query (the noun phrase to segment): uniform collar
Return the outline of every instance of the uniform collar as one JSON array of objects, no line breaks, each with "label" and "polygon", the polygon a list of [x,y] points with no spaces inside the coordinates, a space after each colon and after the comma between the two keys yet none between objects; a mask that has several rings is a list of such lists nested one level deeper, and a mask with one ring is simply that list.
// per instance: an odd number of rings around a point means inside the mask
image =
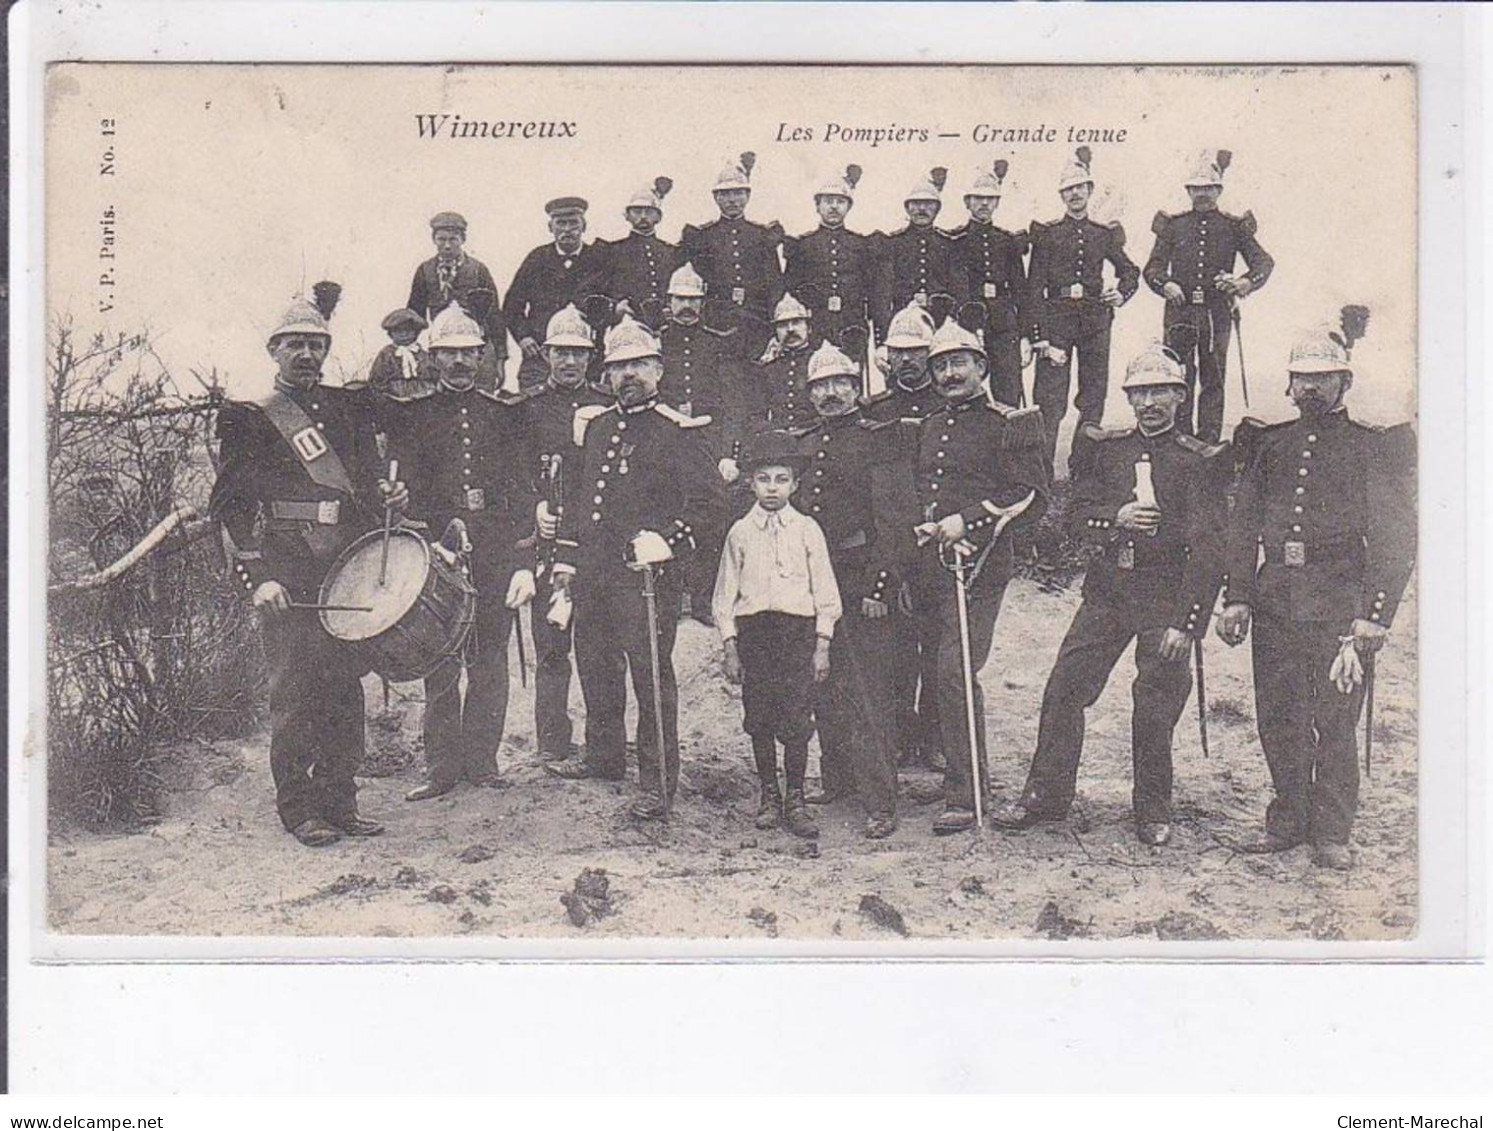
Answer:
[{"label": "uniform collar", "polygon": [[658,395],[656,392],[652,397],[638,405],[630,407],[623,407],[619,402],[617,407],[622,414],[627,415],[637,415],[650,410],[654,409],[658,402]]},{"label": "uniform collar", "polygon": [[474,392],[477,387],[475,380],[472,385],[465,389],[458,389],[448,385],[442,378],[437,378],[436,386],[438,391],[444,394],[456,396],[464,396]]},{"label": "uniform collar", "polygon": [[894,379],[894,386],[895,390],[910,395],[933,391],[933,387],[931,375],[921,385],[910,387],[901,382],[900,379]]},{"label": "uniform collar", "polygon": [[1146,433],[1137,422],[1135,433],[1144,440],[1160,440],[1175,432],[1175,421],[1173,424],[1158,432],[1154,433]]},{"label": "uniform collar", "polygon": [[562,385],[555,381],[552,376],[546,376],[546,386],[552,391],[561,395],[573,395],[585,392],[588,388],[587,382],[583,379],[573,386]]},{"label": "uniform collar", "polygon": [[278,375],[274,380],[274,387],[276,391],[293,397],[308,397],[323,387],[320,377],[315,384],[305,389],[282,382]]},{"label": "uniform collar", "polygon": [[831,429],[847,427],[857,421],[859,414],[853,410],[840,415],[832,417],[825,417],[816,415],[815,420],[816,429]]}]

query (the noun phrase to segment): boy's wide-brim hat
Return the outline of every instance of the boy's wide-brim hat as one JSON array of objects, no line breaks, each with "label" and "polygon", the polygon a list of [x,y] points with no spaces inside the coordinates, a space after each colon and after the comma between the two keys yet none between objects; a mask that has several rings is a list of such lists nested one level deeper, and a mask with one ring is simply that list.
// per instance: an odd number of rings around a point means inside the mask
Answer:
[{"label": "boy's wide-brim hat", "polygon": [[744,470],[749,474],[758,468],[772,466],[783,466],[791,468],[800,475],[810,462],[801,451],[795,438],[785,431],[769,431],[759,435],[748,446],[744,459]]}]

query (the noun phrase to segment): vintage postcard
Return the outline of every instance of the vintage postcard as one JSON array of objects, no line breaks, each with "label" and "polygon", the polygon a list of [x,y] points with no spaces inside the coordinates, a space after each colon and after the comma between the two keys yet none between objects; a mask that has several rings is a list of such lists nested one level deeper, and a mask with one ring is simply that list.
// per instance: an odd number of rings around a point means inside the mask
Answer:
[{"label": "vintage postcard", "polygon": [[59,948],[89,937],[381,939],[413,956],[424,939],[650,955],[687,942],[761,953],[930,955],[1019,942],[1083,953],[1248,953],[1254,945],[1409,941],[1421,926],[1417,466],[1417,73],[1409,66],[259,65],[54,62],[45,76],[47,630],[45,929]]}]

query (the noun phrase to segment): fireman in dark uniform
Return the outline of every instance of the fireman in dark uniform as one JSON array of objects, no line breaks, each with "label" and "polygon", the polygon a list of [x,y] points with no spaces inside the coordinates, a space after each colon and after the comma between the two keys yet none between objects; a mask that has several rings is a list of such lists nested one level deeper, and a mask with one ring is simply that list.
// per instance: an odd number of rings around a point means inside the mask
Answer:
[{"label": "fireman in dark uniform", "polygon": [[710,299],[730,302],[740,312],[742,358],[752,360],[759,356],[771,335],[770,316],[785,290],[778,250],[783,235],[780,224],[763,225],[747,220],[744,215],[750,196],[750,175],[756,155],[743,152],[739,162],[729,162],[719,174],[712,192],[721,216],[701,226],[685,225],[681,239],[681,258],[692,264],[705,281]]},{"label": "fireman in dark uniform", "polygon": [[1357,726],[1374,655],[1383,646],[1413,567],[1416,549],[1415,438],[1408,424],[1380,430],[1351,420],[1343,403],[1353,376],[1349,350],[1366,322],[1367,311],[1349,306],[1338,327],[1317,329],[1296,342],[1289,360],[1289,393],[1301,414],[1294,420],[1266,427],[1246,418],[1234,435],[1243,470],[1229,527],[1225,604],[1216,629],[1225,642],[1237,646],[1252,631],[1257,724],[1275,795],[1266,813],[1266,847],[1280,851],[1309,841],[1316,864],[1337,869],[1351,868],[1350,835],[1358,801]]},{"label": "fireman in dark uniform", "polygon": [[976,303],[983,308],[983,341],[991,362],[991,386],[998,400],[1015,407],[1023,402],[1022,370],[1030,354],[1030,342],[1026,336],[1026,321],[1020,317],[1018,306],[1026,297],[1025,253],[1029,245],[1026,230],[1010,232],[993,224],[992,216],[1000,200],[1009,163],[1000,159],[989,169],[982,169],[963,198],[971,219],[963,226],[949,232],[954,241],[954,257],[965,291],[956,297],[963,303]]},{"label": "fireman in dark uniform", "polygon": [[219,412],[220,470],[211,494],[210,512],[221,524],[229,545],[234,579],[261,615],[268,669],[271,734],[270,757],[278,812],[285,828],[306,846],[321,847],[346,836],[376,835],[383,826],[357,814],[354,774],[364,753],[364,702],[361,678],[368,668],[347,645],[328,635],[315,611],[295,606],[315,604],[329,566],[357,536],[383,523],[386,506],[402,511],[409,498],[404,485],[381,479],[375,422],[365,394],[319,384],[331,338],[325,321],[315,307],[301,299],[291,306],[266,345],[278,368],[273,390],[258,402],[228,402]]},{"label": "fireman in dark uniform", "polygon": [[754,373],[746,380],[753,389],[749,394],[754,416],[753,432],[788,428],[804,422],[814,413],[804,390],[808,364],[813,352],[809,347],[811,324],[808,310],[793,294],[787,293],[778,303],[773,313],[773,339],[762,358],[758,359]]},{"label": "fireman in dark uniform", "polygon": [[[1172,215],[1159,211],[1151,225],[1157,239],[1142,273],[1149,287],[1166,300],[1162,326],[1166,344],[1184,360],[1190,396],[1178,425],[1213,444],[1221,437],[1232,317],[1239,301],[1265,284],[1273,269],[1273,260],[1256,240],[1256,222],[1251,212],[1236,217],[1217,209],[1231,155],[1228,150],[1203,153],[1186,183],[1192,210]],[[1233,274],[1238,258],[1244,260],[1245,274]]]},{"label": "fireman in dark uniform", "polygon": [[939,328],[930,351],[930,365],[944,407],[923,421],[919,431],[915,474],[923,518],[916,531],[921,543],[910,578],[913,608],[932,620],[937,652],[937,702],[946,759],[945,810],[934,822],[935,834],[955,833],[975,826],[974,790],[987,784],[973,782],[955,575],[943,565],[965,550],[969,641],[977,748],[982,771],[986,763],[983,697],[977,675],[989,657],[999,607],[1013,570],[1010,525],[1035,522],[1045,508],[1050,491],[1050,467],[1045,454],[1040,409],[1012,409],[993,398],[987,385],[988,363],[979,339],[951,319]]},{"label": "fireman in dark uniform", "polygon": [[832,177],[815,191],[814,200],[821,222],[817,229],[800,237],[784,239],[785,287],[809,308],[815,340],[828,340],[844,348],[849,344],[840,336],[847,327],[866,329],[873,316],[885,322],[877,296],[876,259],[872,237],[846,229],[845,221],[854,201],[854,191],[862,173],[859,165],[849,165],[843,177]]},{"label": "fireman in dark uniform", "polygon": [[[1049,225],[1032,221],[1026,310],[1030,318],[1035,362],[1033,401],[1041,410],[1048,433],[1048,459],[1055,459],[1058,432],[1067,410],[1074,357],[1077,353],[1078,387],[1075,399],[1080,423],[1102,423],[1109,378],[1109,349],[1114,310],[1129,300],[1139,287],[1139,270],[1124,252],[1125,234],[1119,223],[1099,224],[1088,217],[1087,210],[1093,187],[1087,147],[1079,147],[1075,158],[1066,165],[1059,180],[1059,193],[1067,210],[1065,216]],[[1102,268],[1107,260],[1117,273],[1115,289],[1105,288]]]},{"label": "fireman in dark uniform", "polygon": [[507,332],[499,301],[499,293],[491,272],[483,263],[466,253],[467,222],[459,213],[447,211],[432,217],[430,224],[437,255],[421,263],[415,272],[406,306],[428,323],[452,302],[456,302],[481,325],[487,343],[479,376],[479,385],[494,390],[501,386],[507,350]]},{"label": "fireman in dark uniform", "polygon": [[[741,329],[736,326],[720,330],[704,322],[705,284],[689,263],[673,273],[668,285],[667,314],[660,331],[663,371],[658,398],[690,417],[710,419],[696,433],[708,448],[724,483],[735,483],[739,477],[739,456],[751,406],[744,399],[742,364],[735,340]],[[703,532],[698,535],[689,567],[689,614],[709,625],[716,571],[723,542],[710,541]]]},{"label": "fireman in dark uniform", "polygon": [[574,754],[569,704],[572,669],[572,632],[567,598],[556,607],[552,570],[556,537],[568,495],[584,489],[580,476],[580,451],[573,442],[576,413],[613,404],[613,396],[586,381],[595,351],[592,329],[575,305],[568,305],[549,320],[544,345],[551,373],[545,383],[524,392],[541,496],[536,512],[537,548],[537,592],[532,608],[532,636],[535,648],[535,736],[541,760],[558,761]]},{"label": "fireman in dark uniform", "polygon": [[626,317],[606,337],[605,371],[618,401],[612,408],[583,410],[576,418],[580,473],[561,521],[554,569],[556,589],[574,591],[576,659],[587,709],[585,755],[548,766],[559,777],[622,780],[626,769],[625,729],[626,685],[629,668],[639,714],[637,740],[642,795],[631,809],[642,820],[665,815],[657,746],[648,622],[639,566],[644,562],[656,565],[658,672],[665,749],[662,755],[670,792],[676,787],[679,769],[677,688],[671,659],[684,580],[676,555],[687,554],[697,534],[713,531],[724,519],[720,477],[691,420],[658,400],[662,363],[658,341],[643,325]]},{"label": "fireman in dark uniform", "polygon": [[1138,837],[1146,845],[1164,845],[1171,837],[1172,736],[1191,691],[1189,654],[1207,629],[1221,580],[1228,465],[1223,446],[1210,446],[1180,430],[1177,417],[1187,395],[1181,362],[1158,345],[1130,363],[1123,386],[1138,426],[1113,432],[1086,424],[1075,441],[1072,462],[1076,488],[1069,524],[1077,537],[1103,550],[1086,571],[1083,602],[1070,625],[1044,691],[1036,749],[1021,798],[994,811],[992,822],[1009,829],[1065,818],[1073,800],[1084,737],[1084,711],[1097,701],[1122,653],[1134,640],[1137,674],[1132,686],[1133,813]]},{"label": "fireman in dark uniform", "polygon": [[605,258],[605,281],[602,292],[619,304],[625,303],[636,318],[656,326],[667,299],[667,287],[670,277],[682,262],[680,248],[659,238],[656,229],[663,217],[662,202],[674,184],[670,178],[660,176],[648,187],[641,189],[630,198],[623,212],[631,231],[618,241],[599,241],[597,246]]},{"label": "fireman in dark uniform", "polygon": [[[923,420],[944,405],[933,384],[929,367],[929,351],[935,333],[932,318],[924,308],[910,303],[891,320],[885,344],[887,355],[887,389],[863,400],[862,415],[875,422],[896,422],[901,472],[911,486],[918,431]],[[897,639],[897,660],[894,666],[899,762],[905,766],[921,762],[941,773],[945,766],[936,699],[936,640],[933,636],[935,621],[913,609],[910,614],[899,609],[894,615]]]},{"label": "fireman in dark uniform", "polygon": [[550,317],[571,302],[583,309],[589,296],[606,293],[606,255],[585,240],[587,201],[578,197],[564,197],[551,200],[544,205],[553,242],[537,247],[526,256],[514,276],[503,305],[503,315],[523,354],[518,374],[520,389],[543,383],[549,375],[542,343]]},{"label": "fireman in dark uniform", "polygon": [[465,525],[471,546],[470,579],[477,591],[475,622],[462,657],[452,657],[426,679],[423,735],[429,779],[406,796],[417,802],[449,793],[463,778],[474,785],[494,784],[498,778],[496,755],[504,733],[509,690],[508,649],[517,610],[535,595],[532,553],[519,546],[534,530],[536,461],[530,446],[530,430],[523,398],[476,388],[476,375],[484,344],[479,326],[454,305],[439,313],[429,332],[429,347],[439,386],[434,394],[413,402],[391,429],[390,448],[409,484],[411,517],[421,520],[437,535],[458,517]]},{"label": "fireman in dark uniform", "polygon": [[911,523],[896,521],[886,504],[896,474],[895,425],[866,421],[857,410],[861,368],[850,358],[827,341],[811,356],[806,391],[818,419],[791,430],[807,463],[798,492],[798,505],[822,527],[845,611],[831,644],[829,677],[815,688],[815,713],[819,731],[822,794],[811,801],[827,802],[856,791],[866,811],[866,836],[880,840],[896,828],[896,747],[892,665],[897,661],[892,614],[899,582],[894,567],[911,545]]},{"label": "fireman in dark uniform", "polygon": [[941,207],[941,192],[947,177],[947,169],[940,167],[931,170],[929,175],[910,190],[903,202],[909,224],[894,233],[878,235],[875,251],[881,270],[880,309],[877,326],[884,331],[892,314],[911,303],[927,308],[934,296],[945,295],[951,301],[964,290],[955,257],[954,240],[934,224]]}]

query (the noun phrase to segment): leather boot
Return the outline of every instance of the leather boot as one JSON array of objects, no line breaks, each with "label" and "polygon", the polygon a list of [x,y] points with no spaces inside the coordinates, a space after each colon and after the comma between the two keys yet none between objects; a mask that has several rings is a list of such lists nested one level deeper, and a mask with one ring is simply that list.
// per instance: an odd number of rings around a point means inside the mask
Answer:
[{"label": "leather boot", "polygon": [[784,822],[787,828],[793,835],[804,838],[817,838],[819,834],[817,826],[810,816],[802,789],[788,789],[784,806]]},{"label": "leather boot", "polygon": [[754,826],[760,830],[768,830],[778,827],[783,817],[783,800],[778,783],[775,778],[772,782],[762,782],[760,800]]}]

